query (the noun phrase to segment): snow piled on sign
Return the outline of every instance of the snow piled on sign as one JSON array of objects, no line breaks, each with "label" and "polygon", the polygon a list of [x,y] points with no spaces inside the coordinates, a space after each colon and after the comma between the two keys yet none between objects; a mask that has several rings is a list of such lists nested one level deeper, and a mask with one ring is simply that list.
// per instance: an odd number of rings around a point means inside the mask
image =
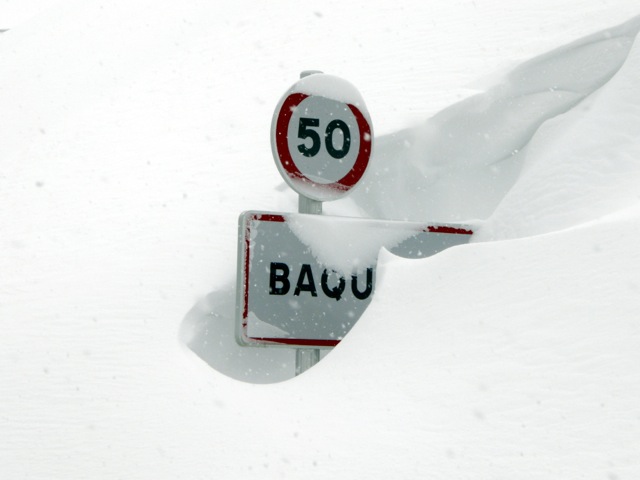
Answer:
[{"label": "snow piled on sign", "polygon": [[[0,37],[0,145],[0,249],[0,432],[0,469],[5,478],[337,478],[484,478],[637,478],[640,474],[640,321],[640,216],[638,184],[638,19],[545,54],[548,50],[637,15],[637,1],[492,3],[418,2],[410,6],[382,1],[369,2],[366,9],[343,2],[310,7],[297,2],[137,2],[131,5],[83,0],[50,8],[44,16],[19,15]],[[326,205],[325,212],[433,222],[479,219],[484,222],[475,242],[420,260],[402,259],[382,251],[373,303],[346,338],[315,367],[295,379],[292,350],[237,347],[233,332],[235,266],[237,215],[247,209],[295,211],[295,196],[283,187],[269,155],[268,132],[274,101],[303,68],[316,67],[351,79],[367,100],[379,136],[368,179],[352,197]],[[477,74],[489,73],[506,62],[513,66],[482,93],[467,85]],[[407,129],[404,120],[420,118],[421,124]]]},{"label": "snow piled on sign", "polygon": [[366,118],[370,117],[361,94],[353,84],[342,78],[332,75],[319,72],[301,78],[285,95],[285,97],[292,93],[303,93],[308,95],[324,97],[341,102],[357,106]]},{"label": "snow piled on sign", "polygon": [[315,258],[322,264],[346,277],[363,272],[367,268],[376,264],[378,253],[382,247],[392,249],[407,239],[417,234],[416,225],[402,226],[395,228],[372,222],[354,222],[347,218],[334,218],[329,221],[327,216],[303,215],[296,215],[291,218],[288,224],[293,232],[304,244],[308,245]]}]

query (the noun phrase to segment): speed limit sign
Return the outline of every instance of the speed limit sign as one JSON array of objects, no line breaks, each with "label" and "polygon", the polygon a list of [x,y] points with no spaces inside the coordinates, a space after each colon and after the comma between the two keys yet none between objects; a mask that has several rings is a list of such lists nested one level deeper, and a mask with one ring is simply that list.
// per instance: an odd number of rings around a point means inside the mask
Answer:
[{"label": "speed limit sign", "polygon": [[271,145],[275,161],[281,174],[290,187],[303,196],[319,201],[335,200],[347,194],[361,179],[367,167],[372,150],[373,138],[370,118],[362,97],[352,84],[338,77],[319,73],[302,78],[287,91],[276,108],[272,123]]}]

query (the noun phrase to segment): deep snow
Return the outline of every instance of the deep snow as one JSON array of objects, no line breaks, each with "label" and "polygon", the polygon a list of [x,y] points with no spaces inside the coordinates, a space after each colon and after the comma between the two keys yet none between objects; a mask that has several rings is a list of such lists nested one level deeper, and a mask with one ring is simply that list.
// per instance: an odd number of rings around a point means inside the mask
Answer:
[{"label": "deep snow", "polygon": [[[639,344],[640,123],[638,18],[614,28],[638,14],[637,2],[501,2],[419,2],[406,6],[368,1],[366,10],[337,1],[320,5],[188,2],[158,6],[156,2],[28,2],[23,9],[6,0],[0,10],[0,82],[0,193],[0,316],[5,334],[0,339],[0,475],[7,478],[267,478],[307,476],[317,478],[636,478],[640,472]],[[270,385],[245,384],[291,378],[294,354],[287,350],[242,349],[234,344],[232,326],[237,214],[246,209],[295,211],[296,199],[278,176],[269,151],[269,126],[275,103],[302,69],[319,68],[351,80],[363,94],[379,137],[366,180],[350,198],[325,204],[325,213],[432,221],[481,220],[474,242],[422,260],[400,259],[383,250],[380,255],[376,298],[343,342],[303,376]]]}]

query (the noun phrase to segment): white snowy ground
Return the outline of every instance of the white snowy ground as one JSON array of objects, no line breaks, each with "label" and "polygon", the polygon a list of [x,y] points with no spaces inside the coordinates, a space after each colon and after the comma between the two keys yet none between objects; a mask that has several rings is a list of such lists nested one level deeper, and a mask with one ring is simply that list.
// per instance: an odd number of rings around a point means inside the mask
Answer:
[{"label": "white snowy ground", "polygon": [[[636,1],[418,2],[317,3],[281,2],[69,2],[0,0],[0,49],[0,446],[0,478],[426,478],[627,479],[640,477],[640,265],[640,52],[638,6]],[[269,153],[269,126],[276,101],[303,69],[318,68],[351,80],[365,97],[378,135],[375,155],[363,186],[348,199],[324,206],[328,213],[419,220],[482,220],[474,242],[423,260],[403,260],[381,251],[376,297],[369,309],[339,347],[301,377],[267,385],[252,384],[291,376],[291,351],[239,350],[226,333],[235,274],[236,220],[242,209],[294,211],[296,197],[283,186]],[[195,354],[184,343],[208,348]]]}]

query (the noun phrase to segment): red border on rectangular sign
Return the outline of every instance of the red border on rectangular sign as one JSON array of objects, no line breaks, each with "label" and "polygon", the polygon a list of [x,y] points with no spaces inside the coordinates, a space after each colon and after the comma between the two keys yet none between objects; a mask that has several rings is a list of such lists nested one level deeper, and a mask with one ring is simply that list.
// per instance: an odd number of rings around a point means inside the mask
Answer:
[{"label": "red border on rectangular sign", "polygon": [[[244,255],[242,267],[244,276],[242,285],[243,289],[242,296],[242,317],[241,328],[242,340],[249,345],[275,345],[297,347],[336,347],[341,340],[332,339],[328,340],[318,339],[285,338],[271,337],[251,337],[247,334],[248,328],[249,302],[249,278],[251,255],[251,224],[256,221],[286,223],[287,219],[285,215],[273,213],[260,213],[246,212],[245,221],[243,227],[243,251]],[[450,225],[426,225],[418,230],[425,232],[459,235],[473,235],[473,230]]]},{"label": "red border on rectangular sign", "polygon": [[243,267],[244,271],[242,321],[242,325],[243,337],[249,341],[263,343],[269,343],[293,346],[335,347],[340,340],[305,339],[289,338],[251,337],[247,335],[248,323],[249,293],[249,284],[250,256],[251,252],[250,235],[251,222],[257,221],[276,222],[282,223],[286,222],[286,218],[282,215],[276,214],[252,214],[246,218],[244,237],[244,263]]}]

